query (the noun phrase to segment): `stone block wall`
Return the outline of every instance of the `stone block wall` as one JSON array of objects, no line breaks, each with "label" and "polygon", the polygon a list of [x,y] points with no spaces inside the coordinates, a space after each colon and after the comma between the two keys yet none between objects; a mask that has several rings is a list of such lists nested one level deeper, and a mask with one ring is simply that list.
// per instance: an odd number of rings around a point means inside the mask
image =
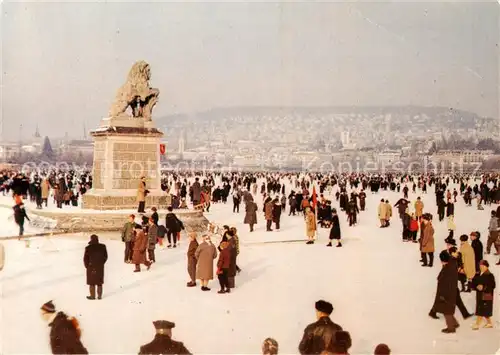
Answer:
[{"label": "stone block wall", "polygon": [[[152,143],[128,143],[114,142],[112,149],[113,174],[112,181],[112,189],[137,189],[140,177],[145,176],[148,178],[154,178],[159,171],[158,160],[158,144]],[[153,179],[147,182],[147,189],[158,189],[155,180]]]},{"label": "stone block wall", "polygon": [[[65,230],[69,233],[76,232],[120,231],[127,220],[130,213],[134,211],[125,211],[122,213],[101,213],[63,212],[39,210],[30,210],[29,213],[43,218],[52,220],[55,225],[55,230]],[[202,233],[207,231],[208,225],[208,221],[201,211],[185,210],[175,210],[177,216],[183,223],[188,233],[192,231]],[[165,213],[159,211],[160,223],[163,224],[165,220]]]},{"label": "stone block wall", "polygon": [[[101,196],[90,193],[87,193],[82,196],[82,208],[87,209],[104,211],[105,210],[124,210],[128,209],[132,210],[137,209],[138,205],[136,198],[136,196]],[[171,205],[171,196],[161,195],[162,196],[148,195],[146,198],[146,210],[153,206],[159,209],[165,209]]]},{"label": "stone block wall", "polygon": [[104,178],[106,173],[105,168],[105,142],[96,140],[94,146],[93,169],[93,188],[100,189],[104,189]]}]

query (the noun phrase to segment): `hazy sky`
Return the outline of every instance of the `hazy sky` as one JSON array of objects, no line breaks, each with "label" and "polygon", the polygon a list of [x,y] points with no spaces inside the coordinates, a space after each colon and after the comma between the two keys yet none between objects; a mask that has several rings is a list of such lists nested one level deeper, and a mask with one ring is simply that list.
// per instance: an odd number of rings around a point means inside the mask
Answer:
[{"label": "hazy sky", "polygon": [[144,59],[152,65],[152,86],[161,89],[160,100],[154,112],[155,116],[202,110],[213,107],[245,105],[441,105],[469,110],[485,116],[499,117],[499,6],[497,2],[440,2],[430,3],[403,2],[383,3],[330,2],[272,3],[240,2],[236,3],[82,2],[75,3],[7,2],[2,3],[1,31],[2,43],[2,106],[4,137],[17,139],[21,123],[24,137],[31,135],[37,122],[43,135],[81,135],[84,120],[93,129],[106,114],[117,90],[125,81],[128,70],[135,60]]}]

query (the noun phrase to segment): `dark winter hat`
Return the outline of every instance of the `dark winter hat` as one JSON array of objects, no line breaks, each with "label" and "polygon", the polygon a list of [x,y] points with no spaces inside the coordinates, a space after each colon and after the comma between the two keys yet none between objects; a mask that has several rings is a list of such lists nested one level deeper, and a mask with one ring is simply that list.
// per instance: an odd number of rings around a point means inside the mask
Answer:
[{"label": "dark winter hat", "polygon": [[460,240],[461,242],[465,242],[468,241],[468,236],[465,234],[464,234],[460,236]]},{"label": "dark winter hat", "polygon": [[440,253],[439,257],[442,263],[443,262],[449,262],[450,258],[450,254],[445,250],[444,250]]},{"label": "dark winter hat", "polygon": [[153,324],[156,330],[169,330],[175,328],[175,323],[163,320],[156,320],[158,321],[154,321]]},{"label": "dark winter hat", "polygon": [[447,237],[445,240],[445,243],[453,246],[456,246],[456,242],[454,238]]},{"label": "dark winter hat", "polygon": [[488,269],[489,267],[490,266],[488,261],[486,260],[481,260],[479,263],[479,264],[487,267]]},{"label": "dark winter hat", "polygon": [[374,351],[374,355],[390,355],[391,351],[387,344],[380,344],[378,345],[377,345]]},{"label": "dark winter hat", "polygon": [[278,350],[279,346],[277,341],[275,339],[271,338],[266,338],[263,343],[262,348],[263,355],[264,354],[274,355],[278,354]]},{"label": "dark winter hat", "polygon": [[41,310],[42,310],[48,313],[55,313],[56,309],[55,310],[55,306],[52,301],[51,299],[50,301],[49,301],[42,305]]},{"label": "dark winter hat", "polygon": [[315,309],[320,312],[329,315],[333,312],[333,308],[332,304],[328,302],[323,300],[320,300],[315,303]]},{"label": "dark winter hat", "polygon": [[343,352],[347,353],[347,351],[352,345],[352,341],[349,332],[345,331],[336,331],[334,335],[334,343],[333,345],[336,350],[340,350]]}]

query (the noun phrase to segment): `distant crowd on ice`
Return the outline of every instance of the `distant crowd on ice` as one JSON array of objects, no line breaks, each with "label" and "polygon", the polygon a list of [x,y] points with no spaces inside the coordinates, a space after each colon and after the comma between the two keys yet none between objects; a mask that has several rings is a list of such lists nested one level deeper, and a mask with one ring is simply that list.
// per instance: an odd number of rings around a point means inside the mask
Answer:
[{"label": "distant crowd on ice", "polygon": [[[435,299],[428,316],[435,318],[439,312],[445,316],[446,324],[443,333],[454,333],[459,325],[453,314],[457,306],[466,320],[470,316],[461,299],[460,292],[476,292],[476,321],[472,327],[476,331],[485,319],[485,328],[493,327],[492,320],[495,280],[484,257],[480,231],[460,235],[460,248],[455,240],[454,206],[460,195],[468,207],[475,198],[478,210],[500,201],[500,176],[496,174],[478,176],[456,175],[452,176],[389,174],[324,174],[218,173],[200,174],[168,174],[162,178],[162,189],[173,196],[173,201],[179,201],[179,205],[169,206],[164,225],[158,224],[158,212],[155,206],[148,206],[152,213],[146,216],[147,176],[138,180],[137,199],[140,224],[135,215],[131,215],[121,231],[124,244],[124,262],[134,264],[136,273],[142,264],[149,269],[155,261],[155,248],[167,236],[169,247],[176,247],[183,224],[174,211],[174,207],[195,208],[208,211],[213,203],[227,203],[230,193],[233,201],[233,212],[238,213],[242,202],[245,207],[244,223],[253,231],[257,223],[259,183],[262,200],[262,212],[266,221],[266,231],[280,230],[281,217],[288,207],[289,215],[303,215],[307,244],[314,244],[318,227],[330,228],[329,247],[335,240],[338,247],[342,246],[339,215],[326,196],[334,196],[341,212],[345,212],[350,226],[355,226],[366,207],[366,194],[390,190],[402,193],[402,197],[393,205],[384,197],[376,210],[381,228],[390,228],[393,215],[392,207],[397,208],[404,242],[418,242],[422,267],[433,267],[435,250],[433,216],[420,197],[412,204],[408,199],[409,188],[415,193],[427,194],[428,189],[434,188],[437,216],[440,223],[446,216],[449,233],[446,239],[447,249],[440,252],[439,257],[442,267],[438,278]],[[196,233],[189,233],[190,241],[187,252],[188,287],[196,287],[196,280],[201,280],[201,291],[210,291],[208,284],[216,274],[220,284],[219,294],[228,294],[235,285],[235,278],[240,270],[236,262],[240,247],[236,229],[224,225],[221,244],[215,248],[210,236],[218,232],[212,223],[199,244]],[[301,354],[347,354],[351,345],[351,335],[329,319],[334,307],[326,301],[317,301],[316,306],[317,321],[306,328],[298,349]],[[49,302],[42,307],[43,316],[51,326],[51,345],[54,353],[87,353],[80,341],[77,321],[56,310],[53,303]],[[92,235],[84,255],[90,301],[103,297],[104,267],[107,260],[106,246],[100,243],[96,235]],[[183,345],[171,339],[172,322],[159,321],[154,323],[157,333],[153,342],[141,348],[140,354],[166,354],[189,353]],[[26,185],[26,177],[17,174],[4,185],[7,194],[11,189],[16,202],[14,208],[15,220],[20,226],[20,235],[26,214],[22,197],[29,198],[39,207],[39,195],[31,196],[30,187],[37,177]],[[492,247],[500,254],[500,206],[491,212],[485,253],[490,255]],[[59,183],[48,188],[60,196],[58,188],[66,189],[68,176],[57,172],[49,176],[59,176]],[[278,352],[277,342],[268,338],[263,345],[263,354],[274,354]],[[388,346],[381,344],[374,353],[389,354]],[[91,176],[87,174],[83,185],[85,189],[90,186]],[[459,190],[449,188],[451,182],[459,186]],[[55,203],[60,207],[61,201],[56,199]],[[286,195],[289,186],[293,189]]]}]

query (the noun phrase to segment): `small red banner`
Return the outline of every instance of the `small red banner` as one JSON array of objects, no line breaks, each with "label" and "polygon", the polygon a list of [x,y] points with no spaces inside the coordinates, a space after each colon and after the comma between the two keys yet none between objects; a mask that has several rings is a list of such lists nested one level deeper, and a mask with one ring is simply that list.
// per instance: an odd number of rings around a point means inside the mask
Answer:
[{"label": "small red banner", "polygon": [[164,144],[160,144],[160,153],[161,155],[165,155],[166,151],[166,145]]}]

